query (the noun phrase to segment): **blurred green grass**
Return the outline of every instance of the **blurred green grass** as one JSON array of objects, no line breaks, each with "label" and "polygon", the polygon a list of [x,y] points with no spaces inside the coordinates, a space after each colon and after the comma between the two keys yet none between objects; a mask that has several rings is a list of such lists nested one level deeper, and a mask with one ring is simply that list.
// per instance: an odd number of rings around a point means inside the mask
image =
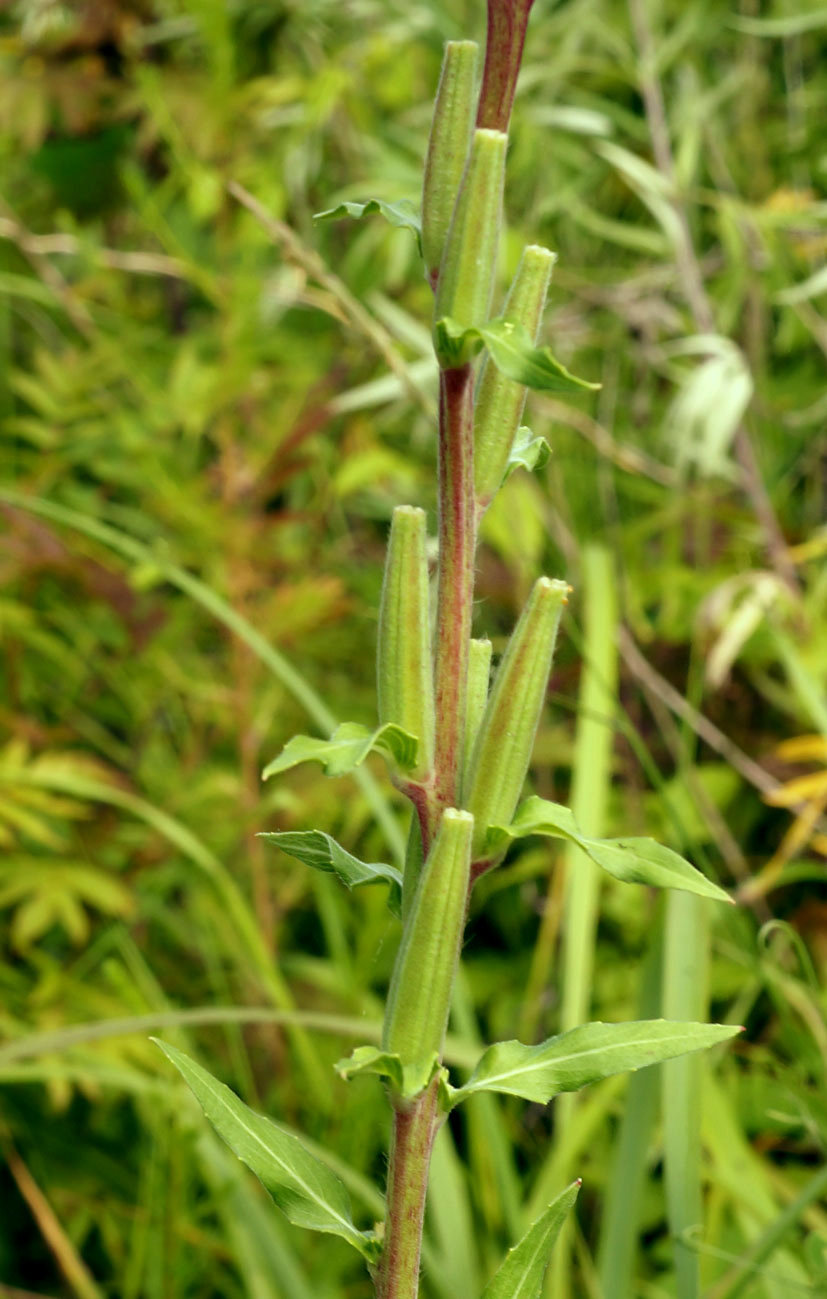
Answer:
[{"label": "blurred green grass", "polygon": [[[169,1033],[245,1096],[334,1151],[366,1225],[379,1213],[387,1131],[377,1083],[339,1084],[330,1065],[377,1019],[397,937],[379,896],[344,894],[255,839],[257,829],[320,826],[369,859],[390,852],[364,789],[301,769],[262,789],[259,769],[308,717],[308,689],[336,719],[372,720],[374,630],[386,522],[400,499],[434,509],[429,297],[410,236],[378,223],[313,227],[312,213],[346,198],[415,198],[443,39],[483,34],[482,4],[158,2],[79,5],[23,0],[0,13],[0,368],[2,551],[0,1091],[0,1293],[138,1299],[365,1299],[370,1290],[342,1246],[309,1238],[278,1219],[257,1186],[214,1142],[149,1042],[146,1017],[225,1005],[226,1023],[184,1019]],[[428,1299],[472,1299],[527,1215],[571,1168],[585,1178],[570,1256],[570,1293],[602,1298],[827,1294],[827,1225],[820,1177],[827,1131],[824,878],[827,735],[827,404],[824,399],[827,73],[824,12],[816,3],[536,1],[513,128],[501,282],[529,239],[559,251],[545,334],[563,361],[604,385],[597,400],[533,400],[528,417],[555,452],[540,477],[514,477],[485,522],[477,625],[500,645],[538,568],[576,586],[532,779],[537,793],[563,799],[570,793],[583,630],[578,589],[586,546],[610,549],[622,628],[606,831],[658,834],[740,893],[742,907],[709,915],[709,1012],[748,1027],[736,1049],[702,1066],[701,1230],[688,1223],[676,1277],[663,1155],[675,1144],[647,1075],[590,1089],[555,1130],[553,1112],[479,1096],[445,1133],[435,1165],[424,1287]],[[485,882],[472,919],[453,1024],[459,1064],[475,1042],[559,1029],[563,864],[551,849],[528,845]],[[659,900],[610,881],[601,891],[590,1015],[611,1020],[658,1013],[663,920]],[[735,438],[748,439],[779,530],[775,539],[745,482]],[[661,87],[675,176],[658,171],[656,81]],[[71,1026],[139,1018],[129,1033],[72,1037]],[[299,684],[256,652],[256,633],[301,675]],[[692,263],[701,275],[712,323],[692,312]],[[266,228],[228,187],[242,185],[272,217]],[[101,525],[131,540],[125,552],[101,540]],[[20,508],[19,494],[58,510]],[[390,794],[397,835],[405,812]],[[258,1006],[273,1020],[243,1021]]]}]

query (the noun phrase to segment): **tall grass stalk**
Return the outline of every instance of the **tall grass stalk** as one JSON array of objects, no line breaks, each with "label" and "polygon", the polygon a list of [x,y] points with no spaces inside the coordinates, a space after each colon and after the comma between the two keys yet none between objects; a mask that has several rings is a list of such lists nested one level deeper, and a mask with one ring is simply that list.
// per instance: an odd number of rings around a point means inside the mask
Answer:
[{"label": "tall grass stalk", "polygon": [[[584,547],[581,560],[584,616],[583,657],[570,805],[578,823],[586,833],[597,837],[603,833],[610,786],[614,711],[618,668],[616,640],[618,613],[613,560],[609,550],[592,543]],[[564,865],[566,881],[561,968],[562,990],[560,1025],[564,1031],[586,1022],[590,1008],[599,900],[600,870],[576,844],[568,844],[565,850]],[[565,1227],[550,1271],[547,1292],[563,1299],[570,1294],[570,1228]],[[576,1093],[560,1097],[555,1118],[561,1132],[568,1128],[577,1099]]]}]

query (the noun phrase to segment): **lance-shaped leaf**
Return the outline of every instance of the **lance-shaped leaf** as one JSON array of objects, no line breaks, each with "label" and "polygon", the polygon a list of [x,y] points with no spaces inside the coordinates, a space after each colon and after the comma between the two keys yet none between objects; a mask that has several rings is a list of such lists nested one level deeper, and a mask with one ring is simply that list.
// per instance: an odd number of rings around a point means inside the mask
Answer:
[{"label": "lance-shaped leaf", "polygon": [[289,855],[317,870],[334,873],[349,889],[377,882],[390,883],[389,906],[394,915],[400,916],[402,875],[396,867],[382,863],[367,863],[350,854],[329,835],[319,830],[304,831],[263,832],[257,836],[275,844]]},{"label": "lance-shaped leaf", "polygon": [[347,1080],[358,1074],[374,1074],[387,1080],[395,1094],[404,1099],[413,1098],[427,1087],[439,1067],[439,1060],[436,1052],[415,1064],[404,1065],[398,1054],[380,1050],[373,1046],[363,1046],[355,1049],[350,1056],[337,1062],[334,1069]]},{"label": "lance-shaped leaf", "polygon": [[501,850],[500,845],[492,845],[486,834],[487,825],[510,819],[517,805],[530,761],[535,736],[544,701],[561,611],[569,589],[566,583],[543,577],[536,582],[499,666],[477,737],[463,793],[463,801],[475,818],[473,861],[491,863]]},{"label": "lance-shaped leaf", "polygon": [[414,233],[420,253],[422,252],[422,240],[420,219],[415,204],[409,200],[399,200],[393,203],[374,198],[363,202],[342,202],[333,208],[314,214],[313,221],[330,221],[349,218],[358,219],[368,215],[379,214],[393,226],[408,229]]},{"label": "lance-shaped leaf", "polygon": [[[471,327],[484,323],[488,316],[495,271],[501,221],[507,137],[502,132],[476,129],[455,206],[440,268],[436,294],[434,319],[437,323],[434,337],[435,349],[442,369],[461,366],[471,359],[477,344],[475,336],[466,332]],[[454,338],[448,338],[438,327],[445,317],[457,322],[458,332]]]},{"label": "lance-shaped leaf", "polygon": [[422,209],[422,247],[426,270],[433,284],[437,276],[469,148],[474,111],[474,81],[478,46],[472,41],[453,41],[446,43],[434,110],[424,171]]},{"label": "lance-shaped leaf", "polygon": [[393,723],[419,739],[416,768],[411,773],[415,780],[425,778],[432,764],[435,727],[433,673],[430,630],[428,569],[426,551],[426,516],[424,510],[409,506],[398,506],[393,512],[380,605],[377,650],[377,685],[379,720],[382,724]]},{"label": "lance-shaped leaf", "polygon": [[466,911],[473,818],[467,811],[445,808],[437,836],[426,859],[406,920],[387,999],[382,1047],[385,1052],[398,1055],[404,1066],[423,1066],[441,1051],[448,1019],[452,987],[458,961]]},{"label": "lance-shaped leaf", "polygon": [[676,888],[727,902],[732,901],[726,892],[707,878],[676,852],[648,837],[628,837],[613,839],[596,839],[585,836],[581,833],[569,808],[538,797],[532,797],[521,803],[510,826],[493,825],[489,828],[486,843],[492,851],[501,850],[505,842],[535,834],[567,840],[576,844],[603,870],[622,881],[664,888]]},{"label": "lance-shaped leaf", "polygon": [[481,325],[466,326],[448,316],[437,319],[434,328],[435,348],[446,364],[461,364],[463,358],[467,360],[484,345],[488,347],[491,358],[502,373],[526,387],[541,391],[570,392],[599,389],[602,385],[581,379],[571,374],[553,355],[549,347],[536,347],[526,328],[497,318]]},{"label": "lance-shaped leaf", "polygon": [[559,1235],[566,1217],[573,1207],[582,1184],[579,1178],[557,1197],[529,1229],[517,1245],[511,1249],[483,1293],[482,1299],[539,1299],[543,1281],[552,1249]]},{"label": "lance-shaped leaf", "polygon": [[477,1091],[490,1090],[511,1094],[539,1103],[546,1103],[559,1093],[571,1092],[615,1074],[632,1071],[691,1052],[712,1047],[743,1031],[737,1026],[654,1020],[621,1024],[595,1023],[583,1025],[533,1046],[514,1041],[499,1042],[486,1050],[466,1084],[452,1093],[452,1106]]},{"label": "lance-shaped leaf", "polygon": [[166,1043],[153,1039],[182,1075],[217,1132],[236,1154],[256,1175],[291,1222],[299,1226],[341,1236],[371,1262],[376,1260],[381,1246],[373,1236],[358,1230],[353,1223],[348,1193],[340,1179],[321,1161],[311,1154],[297,1138],[266,1117],[250,1109],[227,1087],[177,1049]]},{"label": "lance-shaped leaf", "polygon": [[[510,451],[519,428],[527,391],[526,386],[506,376],[489,353],[482,368],[475,397],[474,424],[474,464],[475,492],[479,509],[485,509],[500,487],[506,474]],[[536,343],[555,254],[540,245],[529,245],[524,251],[504,307],[502,321],[525,327],[532,344]]]},{"label": "lance-shaped leaf", "polygon": [[371,752],[379,751],[403,772],[409,771],[416,765],[418,745],[417,739],[395,724],[386,724],[373,731],[358,723],[341,723],[328,739],[300,735],[293,737],[275,759],[269,763],[263,773],[263,780],[306,761],[317,761],[323,765],[328,776],[332,777],[347,774],[362,763]]}]

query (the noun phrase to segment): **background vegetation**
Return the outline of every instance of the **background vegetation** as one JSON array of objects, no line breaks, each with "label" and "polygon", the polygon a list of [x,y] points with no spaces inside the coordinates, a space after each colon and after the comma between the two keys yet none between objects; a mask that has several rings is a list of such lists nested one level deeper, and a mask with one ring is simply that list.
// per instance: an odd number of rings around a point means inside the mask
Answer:
[{"label": "background vegetation", "polygon": [[[344,1246],[291,1229],[213,1136],[146,1034],[160,1028],[258,1106],[331,1146],[367,1224],[376,1213],[387,1121],[370,1080],[340,1084],[330,1065],[376,1027],[396,938],[394,924],[371,890],[351,897],[254,838],[258,829],[322,826],[367,860],[397,851],[405,813],[379,782],[337,783],[304,766],[262,788],[258,772],[294,731],[372,717],[374,632],[386,523],[400,499],[433,508],[435,375],[428,354],[429,297],[409,233],[373,223],[313,227],[311,214],[344,198],[415,198],[443,40],[484,33],[481,0],[231,0],[19,0],[0,9],[0,363],[3,660],[0,767],[0,1081],[0,1295],[135,1299],[364,1299],[369,1290]],[[570,989],[590,987],[589,1016],[622,1020],[671,1008],[747,1025],[737,1047],[659,1085],[655,1070],[602,1084],[559,1111],[477,1097],[441,1140],[435,1161],[424,1283],[428,1299],[472,1299],[525,1219],[577,1172],[585,1181],[558,1295],[788,1299],[827,1292],[825,1176],[827,1033],[827,398],[825,394],[827,199],[827,15],[805,0],[536,0],[513,128],[502,283],[529,239],[559,250],[545,335],[563,361],[604,385],[596,399],[531,399],[529,419],[554,449],[539,475],[515,475],[485,523],[478,627],[500,645],[539,569],[575,586],[536,756],[535,791],[601,814],[606,833],[655,833],[732,889],[742,905],[662,917],[662,900],[614,881],[602,886],[597,924],[566,895],[564,855],[546,845],[521,847],[480,891],[452,1025],[454,1058],[461,1063],[479,1039],[547,1037],[565,1018],[561,949]],[[663,1173],[671,1141],[686,1198]],[[612,601],[616,599],[620,671],[613,685]],[[578,720],[583,658],[595,669]],[[582,598],[592,589],[597,612],[584,631]]]}]

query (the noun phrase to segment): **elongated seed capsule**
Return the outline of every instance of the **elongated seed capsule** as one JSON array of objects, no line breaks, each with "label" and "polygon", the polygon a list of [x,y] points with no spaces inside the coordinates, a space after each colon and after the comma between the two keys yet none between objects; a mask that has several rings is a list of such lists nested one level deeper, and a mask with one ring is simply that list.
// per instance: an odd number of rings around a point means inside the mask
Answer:
[{"label": "elongated seed capsule", "polygon": [[377,661],[378,704],[380,724],[395,723],[419,739],[417,768],[410,775],[416,780],[431,770],[434,744],[434,706],[426,545],[426,517],[423,509],[399,505],[393,513],[380,606]]},{"label": "elongated seed capsule", "polygon": [[463,770],[467,777],[476,739],[487,703],[490,677],[490,668],[492,653],[492,645],[489,639],[471,639],[470,644],[467,683],[466,726]]},{"label": "elongated seed capsule", "polygon": [[437,92],[425,165],[422,206],[422,246],[426,269],[430,282],[435,286],[453,211],[468,153],[474,116],[474,85],[478,46],[472,41],[446,42],[439,85]]},{"label": "elongated seed capsule", "polygon": [[536,731],[542,710],[561,612],[569,589],[566,583],[543,577],[536,582],[523,612],[514,630],[496,675],[474,750],[464,803],[475,818],[475,831],[472,855],[475,861],[484,860],[487,829],[490,825],[508,825],[515,811],[529,765]]},{"label": "elongated seed capsule", "polygon": [[418,812],[413,808],[406,847],[401,902],[401,917],[404,924],[409,913],[421,875],[423,864],[423,844]]},{"label": "elongated seed capsule", "polygon": [[[482,325],[488,318],[495,271],[501,222],[507,135],[497,131],[476,129],[455,206],[439,272],[434,315],[435,323],[448,317],[463,328]],[[435,342],[438,358],[443,368],[464,364],[474,352],[473,343],[460,350],[445,351],[435,331]]]},{"label": "elongated seed capsule", "polygon": [[452,988],[465,922],[474,818],[466,811],[446,809],[442,815],[440,827],[422,872],[410,913],[406,921],[388,995],[383,1035],[383,1049],[399,1055],[404,1066],[425,1063],[433,1053],[441,1053],[449,1012]]},{"label": "elongated seed capsule", "polygon": [[[505,377],[487,356],[482,369],[475,401],[475,442],[474,457],[475,493],[480,513],[486,509],[501,485],[514,438],[521,421],[527,391],[525,386]],[[504,308],[503,317],[507,322],[522,324],[536,342],[552,269],[557,256],[549,250],[536,244],[525,248]]]}]

